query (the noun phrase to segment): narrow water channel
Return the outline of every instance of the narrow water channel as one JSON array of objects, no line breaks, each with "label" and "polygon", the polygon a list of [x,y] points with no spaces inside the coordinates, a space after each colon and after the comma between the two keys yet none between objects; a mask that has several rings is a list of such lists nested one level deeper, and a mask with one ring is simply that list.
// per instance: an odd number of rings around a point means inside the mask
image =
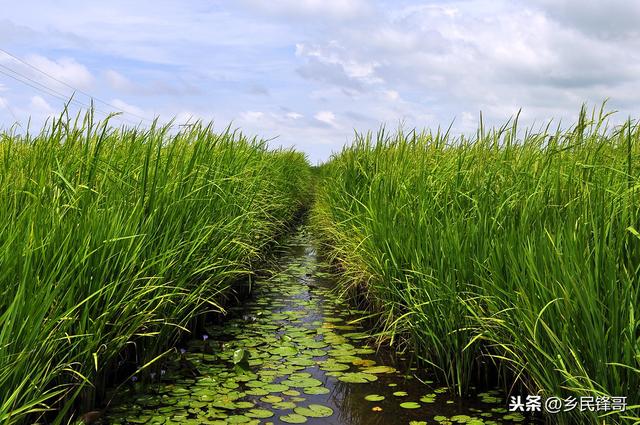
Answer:
[{"label": "narrow water channel", "polygon": [[161,372],[153,375],[153,382],[143,386],[132,383],[110,406],[99,422],[106,424],[274,424],[295,423],[349,425],[406,424],[499,424],[530,423],[522,415],[507,412],[505,400],[498,391],[486,391],[471,399],[456,399],[447,389],[417,377],[412,370],[402,366],[402,359],[378,352],[370,345],[370,335],[360,322],[352,322],[360,316],[332,294],[333,285],[327,266],[317,258],[309,232],[302,228],[278,249],[274,276],[256,283],[252,297],[231,312],[224,324],[207,326],[206,334],[189,342]]}]

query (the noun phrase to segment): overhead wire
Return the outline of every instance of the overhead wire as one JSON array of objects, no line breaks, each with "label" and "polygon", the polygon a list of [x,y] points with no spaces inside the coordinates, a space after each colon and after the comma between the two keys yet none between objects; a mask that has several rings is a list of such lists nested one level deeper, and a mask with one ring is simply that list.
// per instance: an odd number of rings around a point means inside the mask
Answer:
[{"label": "overhead wire", "polygon": [[[42,84],[35,80],[21,74],[1,64],[0,63],[0,68],[4,68],[15,75],[10,74],[0,69],[0,73],[1,73],[17,81],[29,86],[46,94],[59,99],[65,101],[69,100],[65,95],[47,86]],[[86,107],[90,106],[78,100],[71,98],[70,102],[86,108]]]},{"label": "overhead wire", "polygon": [[[77,100],[72,97],[68,97],[44,85],[26,77],[16,72],[18,76],[10,74],[0,69],[0,73],[34,89],[49,96],[53,97],[63,102],[73,104],[87,109],[91,109],[108,117],[113,114],[101,110]],[[122,119],[133,125],[137,125],[136,123],[124,117],[119,117]],[[20,77],[25,78],[29,81],[25,81],[19,78]],[[30,79],[33,83],[29,82]],[[4,67],[1,64],[0,67]]]},{"label": "overhead wire", "polygon": [[[19,62],[55,81],[73,90],[78,93],[82,94],[96,101],[116,110],[120,110],[122,109],[89,93],[71,85],[64,81],[48,73],[19,57],[9,52],[4,49],[0,48],[0,52],[1,52]],[[152,122],[153,120],[129,111],[122,111],[132,116],[140,119],[145,121]]]},{"label": "overhead wire", "polygon": [[[0,69],[0,73],[13,79],[34,89],[63,101],[78,105],[84,108],[92,109],[106,116],[112,115],[111,114],[79,100],[73,97],[68,97],[64,94],[36,80],[5,65],[0,64],[0,67],[12,73],[12,75]],[[59,79],[51,75],[1,48],[0,52],[25,65],[33,69],[51,79],[71,89],[92,99],[92,101],[96,101],[112,108],[118,112],[132,116],[148,122],[153,122],[153,121],[140,115],[125,110],[102,100]],[[137,124],[121,115],[120,118],[132,124]]]}]

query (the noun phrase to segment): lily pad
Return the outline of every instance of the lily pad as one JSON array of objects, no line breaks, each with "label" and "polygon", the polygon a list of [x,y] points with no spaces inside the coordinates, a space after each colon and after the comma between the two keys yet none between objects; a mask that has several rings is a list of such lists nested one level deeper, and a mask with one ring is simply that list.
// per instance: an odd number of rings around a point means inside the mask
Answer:
[{"label": "lily pad", "polygon": [[303,390],[304,394],[311,395],[315,395],[326,394],[330,392],[329,388],[318,386],[316,387],[312,387],[304,388]]},{"label": "lily pad", "polygon": [[297,354],[298,354],[298,350],[294,347],[290,347],[284,346],[283,347],[279,347],[273,350],[272,349],[272,353],[282,356],[293,356]]},{"label": "lily pad", "polygon": [[279,410],[283,410],[294,409],[296,406],[296,404],[292,402],[288,401],[280,401],[282,402],[274,403],[273,402],[272,407]]},{"label": "lily pad", "polygon": [[263,389],[271,393],[280,393],[289,389],[289,386],[281,383],[282,384],[268,384],[263,386],[262,389]]},{"label": "lily pad", "polygon": [[294,409],[295,413],[308,417],[319,418],[323,418],[331,416],[333,413],[333,409],[329,408],[329,407],[318,404],[311,404],[307,407],[298,407]]},{"label": "lily pad", "polygon": [[350,369],[349,365],[343,364],[344,363],[332,362],[324,362],[324,363],[320,365],[320,369],[326,371],[344,371]]},{"label": "lily pad", "polygon": [[392,367],[386,366],[371,366],[373,367],[368,367],[364,369],[362,369],[362,372],[373,374],[377,374],[390,373],[396,372],[396,369]]},{"label": "lily pad", "polygon": [[301,366],[311,366],[315,364],[316,364],[316,362],[310,358],[298,357],[297,357],[290,360],[290,363],[294,365]]},{"label": "lily pad", "polygon": [[385,399],[385,396],[376,394],[371,394],[364,397],[364,399],[368,401],[372,401],[374,402],[381,401]]},{"label": "lily pad", "polygon": [[405,402],[400,404],[400,407],[406,409],[417,409],[421,407],[421,406],[419,403],[415,402]]},{"label": "lily pad", "polygon": [[314,349],[319,349],[327,347],[327,343],[323,341],[311,340],[305,340],[307,341],[302,341],[301,344],[302,345],[307,348]]},{"label": "lily pad", "polygon": [[246,391],[246,394],[251,395],[257,396],[261,396],[269,394],[269,391],[267,391],[262,388],[254,388]]},{"label": "lily pad", "polygon": [[424,403],[434,403],[436,395],[434,394],[427,394],[420,398],[420,401]]},{"label": "lily pad", "polygon": [[251,418],[248,417],[243,415],[234,415],[227,418],[226,417],[226,422],[230,424],[237,424],[246,423],[251,421]]},{"label": "lily pad", "polygon": [[290,387],[299,388],[303,388],[321,386],[323,382],[314,378],[305,378],[291,379],[291,378],[282,382],[282,384],[287,385]]},{"label": "lily pad", "polygon": [[234,364],[241,364],[244,362],[248,362],[249,358],[249,354],[246,350],[242,349],[238,349],[234,351],[233,356],[233,360]]},{"label": "lily pad", "polygon": [[280,402],[284,401],[282,397],[275,396],[273,395],[270,395],[260,398],[260,401],[262,401],[266,403],[270,403],[271,404]]},{"label": "lily pad", "polygon": [[473,418],[467,415],[455,415],[450,418],[450,422],[451,421],[459,423],[466,423],[468,424],[474,422],[478,423]]},{"label": "lily pad", "polygon": [[266,409],[252,409],[244,413],[245,416],[252,418],[257,418],[259,419],[272,417],[275,414],[271,411]]},{"label": "lily pad", "polygon": [[352,373],[346,373],[339,377],[338,376],[338,380],[349,383],[366,383],[375,381],[378,379],[376,375],[360,372],[354,372]]},{"label": "lily pad", "polygon": [[372,366],[376,364],[376,361],[368,359],[362,359],[352,362],[352,363],[357,366],[368,367]]},{"label": "lily pad", "polygon": [[304,416],[294,413],[292,413],[287,415],[281,416],[279,418],[282,422],[289,423],[297,424],[306,423],[308,419]]}]

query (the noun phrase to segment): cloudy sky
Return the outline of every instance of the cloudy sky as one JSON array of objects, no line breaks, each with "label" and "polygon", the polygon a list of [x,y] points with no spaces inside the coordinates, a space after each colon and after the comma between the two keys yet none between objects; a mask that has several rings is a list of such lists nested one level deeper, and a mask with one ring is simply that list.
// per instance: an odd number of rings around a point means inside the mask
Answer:
[{"label": "cloudy sky", "polygon": [[352,138],[353,131],[375,129],[383,123],[392,127],[453,127],[456,132],[469,132],[476,127],[480,110],[489,124],[502,124],[521,108],[524,122],[537,125],[551,119],[571,124],[583,102],[594,107],[607,98],[620,120],[640,114],[640,2],[625,0],[461,0],[457,1],[363,0],[242,0],[178,1],[152,0],[93,2],[64,0],[12,2],[3,0],[0,28],[0,127],[7,128],[17,121],[24,127],[31,116],[31,126],[38,127],[47,116],[60,112],[64,99],[76,90],[77,107],[90,101],[86,93],[100,99],[95,106],[101,112],[122,111],[127,122],[139,123],[157,116],[184,122],[190,119],[214,120],[218,129],[230,124],[252,134],[274,139],[272,145],[294,146],[308,153],[313,162],[322,161]]}]

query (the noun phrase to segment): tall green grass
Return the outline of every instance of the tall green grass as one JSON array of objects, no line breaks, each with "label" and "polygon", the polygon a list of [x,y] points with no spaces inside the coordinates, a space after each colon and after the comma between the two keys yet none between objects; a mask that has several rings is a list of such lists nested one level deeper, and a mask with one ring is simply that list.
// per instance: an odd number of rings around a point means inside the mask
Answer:
[{"label": "tall green grass", "polygon": [[[601,110],[589,116],[583,109],[578,124],[568,130],[518,131],[516,119],[500,129],[479,129],[475,137],[451,139],[446,133],[386,133],[356,135],[356,140],[322,167],[313,219],[334,258],[345,271],[344,289],[360,291],[380,314],[380,324],[389,343],[404,334],[425,364],[438,371],[439,377],[463,394],[476,381],[481,362],[495,362],[511,382],[517,377],[533,393],[549,396],[628,396],[629,405],[640,405],[640,126],[631,121],[621,127],[607,128],[608,115]],[[553,417],[563,423],[602,423],[595,414],[574,412]],[[608,422],[640,421],[638,407],[606,418]]]},{"label": "tall green grass", "polygon": [[68,418],[72,408],[89,409],[120,361],[135,359],[140,368],[171,346],[199,313],[224,310],[221,302],[232,281],[248,274],[264,248],[304,204],[309,190],[310,170],[304,155],[286,150],[269,151],[263,142],[229,130],[214,134],[211,126],[197,123],[178,131],[170,126],[154,125],[150,128],[112,128],[107,121],[94,123],[92,112],[71,120],[65,113],[36,135],[0,134],[0,424],[14,424],[35,421],[46,411],[49,422],[60,423]]}]

